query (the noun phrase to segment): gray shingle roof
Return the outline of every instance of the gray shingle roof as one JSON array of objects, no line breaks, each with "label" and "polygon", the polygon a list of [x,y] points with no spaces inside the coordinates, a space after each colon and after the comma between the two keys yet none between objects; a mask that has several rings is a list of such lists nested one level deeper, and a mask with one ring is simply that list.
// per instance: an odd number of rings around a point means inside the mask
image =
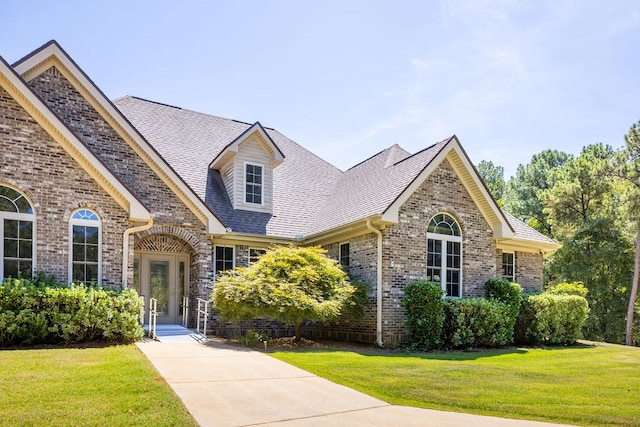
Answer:
[{"label": "gray shingle roof", "polygon": [[515,237],[519,239],[527,240],[535,242],[542,242],[552,244],[558,244],[555,241],[542,234],[507,212],[503,211],[507,220],[512,227],[515,232]]},{"label": "gray shingle roof", "polygon": [[[273,214],[255,212],[233,209],[219,172],[209,168],[210,163],[229,144],[250,128],[250,124],[187,110],[134,97],[128,96],[112,101],[115,105],[167,162],[222,221],[235,232],[289,238],[314,235],[376,215],[383,214],[433,160],[451,138],[441,141],[426,149],[412,155],[396,144],[344,172],[333,166],[275,130],[267,128],[265,130],[285,157],[283,163],[275,168],[273,174]],[[505,212],[508,221],[520,239],[548,243],[556,243]]]},{"label": "gray shingle roof", "polygon": [[382,214],[419,175],[440,151],[449,140],[445,140],[413,155],[409,156],[407,152],[395,145],[385,150],[346,171],[337,183],[336,187],[311,226],[308,234],[314,234],[347,224],[378,214]]},{"label": "gray shingle roof", "polygon": [[273,129],[264,128],[285,157],[284,162],[274,169],[273,215],[241,210],[234,210],[218,172],[209,169],[210,162],[229,144],[249,128],[251,124],[226,119],[128,96],[112,101],[116,106],[133,125],[219,218],[235,232],[267,235],[275,237],[293,238],[306,232],[311,222],[327,198],[342,172],[330,164]]}]

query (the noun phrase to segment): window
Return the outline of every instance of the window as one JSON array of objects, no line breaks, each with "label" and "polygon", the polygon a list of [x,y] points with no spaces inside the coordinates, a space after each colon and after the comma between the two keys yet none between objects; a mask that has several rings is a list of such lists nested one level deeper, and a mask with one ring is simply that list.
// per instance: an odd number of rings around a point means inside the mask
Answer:
[{"label": "window", "polygon": [[447,296],[460,297],[461,295],[462,272],[461,267],[462,249],[461,251],[462,240],[460,228],[455,219],[446,214],[438,214],[432,218],[428,226],[427,235],[427,280],[438,283],[440,283]]},{"label": "window", "polygon": [[266,253],[266,249],[250,248],[249,251],[249,265],[250,265],[258,261],[260,257]]},{"label": "window", "polygon": [[514,253],[504,252],[502,254],[502,278],[512,281],[515,281],[515,260]]},{"label": "window", "polygon": [[214,261],[215,265],[215,276],[224,271],[234,269],[234,247],[216,246],[215,247]]},{"label": "window", "polygon": [[87,284],[101,282],[101,222],[97,214],[90,210],[86,209],[80,209],[73,213],[70,220],[71,246],[70,272],[69,281],[76,283],[83,283]]},{"label": "window", "polygon": [[3,243],[0,247],[0,256],[2,260],[0,267],[0,278],[11,277],[16,278],[21,277],[32,278],[34,265],[35,233],[34,223],[35,217],[31,204],[19,191],[6,186],[0,185],[0,239]]},{"label": "window", "polygon": [[342,243],[344,244],[340,244],[339,251],[339,263],[344,267],[348,269],[348,268],[350,264],[350,244],[348,243]]},{"label": "window", "polygon": [[259,165],[246,163],[245,166],[245,202],[253,204],[262,204],[263,172],[263,167]]}]

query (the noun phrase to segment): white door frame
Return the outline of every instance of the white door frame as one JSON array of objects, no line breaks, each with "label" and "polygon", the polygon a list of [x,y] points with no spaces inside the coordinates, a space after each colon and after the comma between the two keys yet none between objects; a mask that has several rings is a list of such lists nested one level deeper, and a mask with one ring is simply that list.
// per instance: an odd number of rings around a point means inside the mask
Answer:
[{"label": "white door frame", "polygon": [[139,289],[137,289],[140,295],[144,296],[145,308],[149,307],[149,300],[151,288],[150,283],[151,274],[150,267],[152,261],[168,262],[168,283],[166,307],[159,301],[158,311],[167,314],[158,314],[157,321],[160,324],[176,324],[180,323],[182,296],[188,296],[189,280],[189,254],[183,253],[169,253],[142,251],[136,251],[134,257],[138,264]]}]

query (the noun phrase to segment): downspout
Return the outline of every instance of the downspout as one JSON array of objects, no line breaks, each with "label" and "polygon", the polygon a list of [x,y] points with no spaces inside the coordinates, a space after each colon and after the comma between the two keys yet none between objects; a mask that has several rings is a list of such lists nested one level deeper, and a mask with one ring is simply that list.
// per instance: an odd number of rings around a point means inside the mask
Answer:
[{"label": "downspout", "polygon": [[377,315],[376,328],[376,337],[377,335],[376,344],[380,347],[384,347],[382,331],[382,296],[383,268],[382,264],[383,260],[382,247],[382,232],[371,225],[371,220],[367,220],[366,227],[372,232],[377,235],[377,274],[376,297],[376,311]]},{"label": "downspout", "polygon": [[125,289],[127,286],[127,279],[129,242],[129,238],[131,234],[150,229],[154,225],[153,217],[152,213],[149,220],[146,224],[139,226],[135,227],[131,227],[125,230],[123,235],[122,268],[122,289]]}]

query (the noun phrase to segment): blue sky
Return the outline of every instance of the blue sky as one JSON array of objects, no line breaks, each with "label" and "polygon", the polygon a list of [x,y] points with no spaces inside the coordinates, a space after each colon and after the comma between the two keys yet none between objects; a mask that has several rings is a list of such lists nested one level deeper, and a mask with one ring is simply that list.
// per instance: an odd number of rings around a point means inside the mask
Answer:
[{"label": "blue sky", "polygon": [[3,0],[0,6],[0,53],[10,64],[54,38],[110,98],[133,95],[210,114],[273,127],[344,170],[395,143],[413,153],[456,133],[474,163],[488,159],[505,168],[506,178],[514,174],[518,164],[528,162],[532,155],[550,147],[576,154],[585,144],[603,142],[619,148],[630,125],[640,119],[640,1],[512,1],[508,0],[444,1],[188,1],[45,1]]}]

